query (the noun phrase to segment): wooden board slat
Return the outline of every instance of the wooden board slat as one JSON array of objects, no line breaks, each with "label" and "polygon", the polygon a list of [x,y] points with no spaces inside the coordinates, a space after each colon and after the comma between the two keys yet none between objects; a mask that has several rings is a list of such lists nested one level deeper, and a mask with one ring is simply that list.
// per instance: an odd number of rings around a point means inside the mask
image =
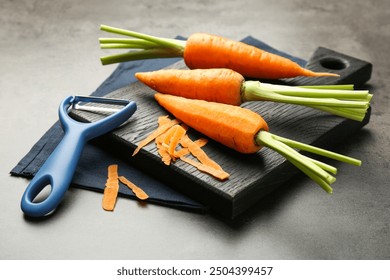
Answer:
[{"label": "wooden board slat", "polygon": [[[218,163],[231,175],[227,181],[221,182],[179,160],[170,166],[164,165],[158,155],[154,143],[147,146],[134,157],[131,156],[138,143],[157,127],[157,118],[168,113],[160,107],[154,99],[152,90],[141,83],[137,82],[111,93],[106,97],[134,100],[139,108],[127,123],[106,136],[102,142],[106,148],[126,159],[132,164],[163,181],[171,186],[208,206],[214,211],[226,217],[233,218],[244,212],[268,193],[284,183],[300,171],[278,154],[270,149],[265,148],[255,154],[249,155],[244,155],[229,149],[211,140],[204,148],[207,154]],[[272,133],[302,142],[333,149],[340,142],[349,137],[369,121],[370,113],[362,123],[348,120],[306,107],[268,102],[248,102],[242,105],[260,114],[268,123]],[[361,86],[370,78],[372,67],[370,63],[323,48],[318,48],[308,63],[307,68],[317,71],[327,71],[326,67],[332,68],[341,74],[341,78],[303,78],[287,79],[279,82],[296,85],[313,84],[336,84],[353,83]],[[77,111],[72,113],[76,118],[92,122],[102,117],[98,114]],[[189,135],[193,140],[203,136],[190,128]],[[169,67],[174,68],[186,68],[182,60]],[[318,192],[323,190],[313,182],[313,187],[318,187]]]}]

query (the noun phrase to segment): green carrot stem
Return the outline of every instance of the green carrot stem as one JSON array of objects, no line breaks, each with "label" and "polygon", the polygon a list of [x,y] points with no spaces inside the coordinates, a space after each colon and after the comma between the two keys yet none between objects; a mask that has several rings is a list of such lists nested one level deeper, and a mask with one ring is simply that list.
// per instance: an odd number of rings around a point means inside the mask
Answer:
[{"label": "green carrot stem", "polygon": [[101,25],[100,28],[103,32],[104,31],[112,33],[131,37],[141,39],[146,41],[155,43],[157,45],[162,48],[171,50],[172,52],[176,54],[180,53],[182,54],[184,50],[186,41],[184,40],[171,39],[158,37],[153,36],[141,33],[123,29],[112,27],[105,25]]},{"label": "green carrot stem", "polygon": [[307,159],[310,160],[317,165],[328,172],[329,172],[335,175],[337,174],[337,168],[334,167],[330,165],[320,161],[310,158],[306,156],[303,156]]},{"label": "green carrot stem", "polygon": [[312,159],[297,152],[294,148],[324,156],[341,161],[357,165],[361,165],[361,161],[353,158],[342,155],[319,148],[292,140],[275,135],[265,131],[260,131],[255,138],[256,144],[268,147],[279,153],[324,189],[328,193],[334,192],[330,185],[337,179],[325,171],[327,171],[336,174],[338,170],[334,167],[317,160]]},{"label": "green carrot stem", "polygon": [[301,105],[312,105],[325,106],[340,107],[363,108],[368,108],[368,103],[364,101],[360,101],[340,100],[333,98],[318,98],[306,97],[290,96],[282,94],[277,93],[273,91],[263,88],[258,81],[246,81],[244,87],[244,92],[243,97],[244,101],[265,100],[279,102]]},{"label": "green carrot stem", "polygon": [[158,58],[162,58],[177,57],[177,55],[171,51],[163,49],[155,48],[153,49],[149,49],[138,51],[119,54],[106,56],[100,58],[101,61],[103,65],[113,64],[114,63],[119,63],[134,60],[149,59]]},{"label": "green carrot stem", "polygon": [[369,90],[349,90],[339,89],[317,88],[304,88],[296,86],[277,85],[265,83],[260,83],[260,87],[280,94],[291,96],[305,97],[326,98],[349,99],[358,100],[363,99],[361,100],[366,100],[369,95]]},{"label": "green carrot stem", "polygon": [[361,122],[364,118],[366,114],[367,110],[366,109],[350,108],[335,107],[319,106],[308,106],[310,107],[327,112],[331,113],[331,114],[350,119]]},{"label": "green carrot stem", "polygon": [[[366,91],[359,92],[354,96],[353,91],[345,90],[349,93],[345,93],[341,90],[321,89],[306,89],[295,87],[283,86],[266,84],[255,81],[245,81],[242,88],[242,101],[255,101],[262,100],[308,106],[314,108],[324,111],[346,118],[358,121],[362,121],[366,114],[369,104],[369,100],[373,96]],[[276,93],[273,89],[280,91]],[[334,96],[331,98],[323,96]],[[359,100],[350,100],[354,98]],[[320,97],[316,97],[319,93]]]},{"label": "green carrot stem", "polygon": [[290,147],[295,148],[326,157],[340,161],[358,166],[360,166],[362,162],[360,160],[333,152],[320,148],[289,139],[275,135],[272,135],[274,139],[283,143],[284,143]]},{"label": "green carrot stem", "polygon": [[140,47],[142,46],[136,44],[120,43],[102,43],[104,44],[100,44],[100,48],[103,49],[147,49],[156,48],[153,45],[149,47],[145,46]]},{"label": "green carrot stem", "polygon": [[292,162],[292,164],[293,164],[305,174],[311,179],[315,182],[321,187],[329,194],[332,194],[333,192],[333,188],[324,180],[316,176],[304,167],[298,162]]},{"label": "green carrot stem", "polygon": [[310,85],[300,86],[298,87],[304,88],[321,89],[339,89],[348,90],[352,90],[354,89],[354,85],[352,84],[344,84],[340,85]]},{"label": "green carrot stem", "polygon": [[275,139],[273,134],[265,131],[262,131],[257,134],[256,139],[256,144],[268,147],[274,150],[279,153],[308,176],[312,179],[326,191],[331,194],[332,189],[329,185],[334,182],[335,178],[326,172],[321,166],[317,165],[318,161],[314,161],[305,156],[302,155],[287,145]]},{"label": "green carrot stem", "polygon": [[126,44],[142,46],[144,45],[148,46],[159,47],[159,45],[155,43],[141,39],[137,39],[119,38],[99,38],[99,43],[102,44]]}]

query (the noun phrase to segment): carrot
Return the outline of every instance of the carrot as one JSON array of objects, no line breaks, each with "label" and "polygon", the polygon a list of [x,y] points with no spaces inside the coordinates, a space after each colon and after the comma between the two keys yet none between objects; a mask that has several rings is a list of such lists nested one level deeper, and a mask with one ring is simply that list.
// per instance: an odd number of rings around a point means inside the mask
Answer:
[{"label": "carrot", "polygon": [[100,29],[112,33],[128,36],[136,39],[114,38],[99,38],[101,48],[117,48],[140,49],[139,51],[101,57],[101,61],[103,65],[133,60],[153,58],[172,57],[183,57],[186,64],[189,68],[230,68],[248,77],[274,79],[295,77],[296,76],[339,76],[338,74],[330,73],[317,73],[301,67],[296,63],[289,59],[265,51],[247,44],[227,39],[220,36],[203,33],[194,33],[187,40],[169,39],[152,36],[127,30],[101,25]]},{"label": "carrot", "polygon": [[245,81],[244,77],[237,72],[230,69],[222,68],[215,68],[211,69],[198,69],[190,70],[168,69],[149,72],[139,72],[134,75],[142,82],[156,91],[162,93],[180,96],[193,99],[198,99],[234,105],[239,105],[246,101],[269,101],[308,106],[343,117],[359,121],[363,120],[366,114],[372,95],[366,90],[358,90],[344,89],[346,85],[341,85],[339,90],[336,85],[329,89],[322,86],[306,88],[295,86],[284,86],[258,82],[259,81]]},{"label": "carrot", "polygon": [[243,76],[237,72],[229,69],[202,69],[186,70],[172,69],[160,70],[149,72],[138,72],[135,74],[136,78],[156,91],[162,93],[180,96],[193,99],[198,99],[229,104],[236,105],[241,105],[241,93],[243,84],[245,80]]},{"label": "carrot", "polygon": [[102,208],[107,211],[113,211],[115,206],[119,189],[118,178],[118,166],[116,165],[110,165],[108,168],[108,178],[106,182],[106,186],[104,190],[103,198],[102,203]]},{"label": "carrot", "polygon": [[[198,100],[192,100],[170,95],[156,94],[155,97],[160,104],[177,118],[196,130],[201,132],[209,137],[222,143],[227,146],[236,150],[242,153],[252,153],[258,151],[261,147],[255,143],[253,136],[260,130],[268,131],[268,125],[261,116],[250,110],[236,106],[227,105],[225,106],[217,106],[226,104],[214,103]],[[213,104],[215,110],[211,109],[205,111],[204,107],[208,107]],[[236,127],[242,128],[238,132]],[[237,124],[234,126],[231,124]]]},{"label": "carrot", "polygon": [[362,161],[319,148],[281,137],[268,132],[268,125],[262,117],[253,111],[237,106],[199,100],[188,99],[171,95],[161,94],[158,93],[154,95],[158,103],[177,118],[184,122],[189,126],[220,143],[236,150],[242,153],[254,153],[260,150],[263,146],[271,148],[283,156],[323,188],[327,193],[332,193],[333,189],[330,185],[336,180],[330,173],[336,173],[336,168],[321,162],[302,155],[294,149],[299,149],[324,156],[341,161],[360,166]]}]

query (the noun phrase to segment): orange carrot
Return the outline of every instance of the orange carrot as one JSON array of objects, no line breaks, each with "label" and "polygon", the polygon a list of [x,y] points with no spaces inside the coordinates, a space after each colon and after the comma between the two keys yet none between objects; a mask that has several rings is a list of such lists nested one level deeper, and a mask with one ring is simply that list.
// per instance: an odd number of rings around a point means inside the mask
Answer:
[{"label": "orange carrot", "polygon": [[340,76],[333,73],[316,73],[302,67],[291,60],[244,43],[231,40],[218,36],[205,33],[194,33],[186,40],[169,39],[161,38],[127,30],[101,25],[101,30],[109,32],[132,37],[138,39],[112,38],[100,38],[101,48],[117,48],[142,49],[139,51],[103,57],[101,58],[102,64],[107,64],[140,59],[183,56],[185,62],[189,68],[230,68],[248,77],[273,79],[286,78],[298,76]]},{"label": "orange carrot", "polygon": [[270,53],[244,43],[231,40],[218,36],[205,33],[195,33],[188,38],[184,51],[184,60],[187,66],[192,69],[201,68],[201,69],[212,68],[228,68],[236,71],[247,77],[272,79],[287,78],[299,76],[340,76],[332,73],[316,73],[302,67],[289,59]]},{"label": "orange carrot", "polygon": [[281,137],[268,132],[268,125],[262,117],[253,111],[237,106],[199,100],[190,99],[164,94],[156,93],[155,98],[158,103],[177,118],[196,130],[221,143],[242,153],[253,153],[258,151],[263,145],[276,151],[283,156],[312,179],[330,194],[333,190],[329,185],[336,180],[330,173],[336,174],[337,169],[320,161],[314,160],[297,152],[295,149],[298,149],[317,154],[341,161],[356,165],[361,165],[361,161],[319,148]]},{"label": "orange carrot", "polygon": [[344,117],[360,121],[364,119],[366,113],[369,106],[369,102],[372,96],[367,90],[339,89],[336,85],[336,89],[323,88],[319,87],[304,88],[295,86],[287,86],[275,85],[253,81],[245,81],[244,77],[237,72],[230,69],[222,68],[215,68],[211,69],[196,69],[192,70],[166,69],[149,72],[141,72],[134,74],[139,80],[159,93],[169,94],[194,99],[198,99],[234,105],[239,105],[243,102],[248,101],[270,101],[309,106],[321,110]]},{"label": "orange carrot", "polygon": [[166,70],[160,70],[149,72],[139,72],[135,74],[136,78],[156,91],[162,93],[180,96],[193,99],[198,99],[234,105],[241,105],[241,88],[244,82],[244,77],[239,73],[229,69],[200,69],[190,70],[168,69]]},{"label": "orange carrot", "polygon": [[[219,106],[226,104],[213,103],[200,100],[191,100],[170,95],[156,94],[155,97],[160,104],[177,118],[196,130],[223,144],[240,152],[245,153],[252,153],[258,151],[261,147],[255,143],[255,136],[258,131],[263,130],[268,131],[268,126],[261,116],[247,109],[236,106],[225,105],[229,107]],[[237,125],[232,126],[233,122]]]}]

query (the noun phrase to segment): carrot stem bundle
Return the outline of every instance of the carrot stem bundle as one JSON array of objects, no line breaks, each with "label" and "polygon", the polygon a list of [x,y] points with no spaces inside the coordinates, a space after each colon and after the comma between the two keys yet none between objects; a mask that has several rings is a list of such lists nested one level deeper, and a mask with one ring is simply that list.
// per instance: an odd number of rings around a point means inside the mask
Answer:
[{"label": "carrot stem bundle", "polygon": [[230,69],[222,68],[215,68],[213,69],[197,69],[193,70],[171,69],[165,69],[148,72],[139,72],[134,75],[142,82],[158,92],[180,96],[193,99],[200,99],[234,105],[239,105],[246,101],[269,101],[286,103],[307,106],[334,114],[343,117],[359,121],[363,120],[367,111],[372,95],[366,90],[354,90],[353,85],[311,86],[304,87],[296,86],[277,85],[255,81],[246,81],[242,75]]},{"label": "carrot stem bundle", "polygon": [[332,194],[333,190],[330,185],[335,182],[336,178],[332,174],[337,174],[337,169],[334,167],[301,154],[295,149],[298,149],[336,160],[355,165],[360,166],[362,161],[310,145],[278,136],[268,132],[268,125],[261,116],[254,112],[242,107],[200,100],[189,99],[171,95],[156,93],[155,98],[159,104],[176,117],[194,129],[222,144],[243,153],[255,153],[263,147],[268,147],[279,153],[313,180],[327,192]]},{"label": "carrot stem bundle", "polygon": [[227,68],[232,69],[247,77],[272,79],[289,78],[299,76],[339,76],[338,74],[330,73],[314,72],[304,68],[291,60],[275,54],[270,53],[250,45],[244,43],[231,40],[218,36],[205,33],[194,33],[186,40],[171,39],[152,36],[128,30],[101,25],[100,29],[107,32],[131,37],[133,39],[119,38],[99,38],[101,49],[130,49],[135,51],[101,57],[102,65],[142,59],[178,57],[183,57],[187,66],[192,69],[198,68],[202,69],[211,68]]},{"label": "carrot stem bundle", "polygon": [[365,90],[358,91],[354,90],[314,88],[305,88],[297,86],[283,86],[264,83],[261,83],[257,81],[246,81],[244,93],[242,96],[243,101],[269,101],[286,103],[291,104],[307,106],[346,118],[352,119],[358,121],[362,121],[366,115],[372,95]]}]

